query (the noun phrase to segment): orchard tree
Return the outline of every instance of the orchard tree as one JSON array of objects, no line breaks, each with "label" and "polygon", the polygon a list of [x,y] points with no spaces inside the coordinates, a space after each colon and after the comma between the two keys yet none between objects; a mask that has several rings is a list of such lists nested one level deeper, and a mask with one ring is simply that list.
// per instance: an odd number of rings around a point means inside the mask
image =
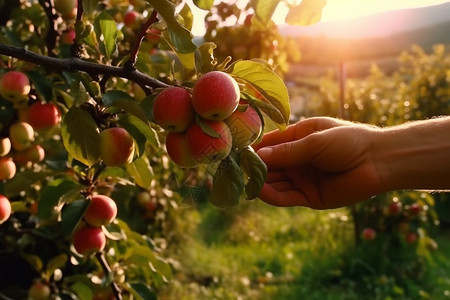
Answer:
[{"label": "orchard tree", "polygon": [[[220,58],[214,53],[220,40],[194,44],[191,29],[195,17],[185,1],[154,0],[16,0],[0,2],[0,201],[0,254],[0,297],[40,299],[154,299],[160,286],[170,281],[173,272],[168,258],[164,256],[164,216],[177,206],[182,197],[173,183],[200,168],[213,180],[208,196],[210,203],[222,208],[237,205],[241,199],[257,198],[266,175],[266,167],[251,148],[252,143],[261,138],[267,127],[285,129],[290,119],[288,92],[277,72],[276,60],[252,59],[239,60],[230,56]],[[280,0],[250,2],[243,10],[252,12],[252,24],[257,24],[260,32],[273,27],[271,17]],[[288,20],[309,23],[317,21],[325,1],[304,1],[292,7]],[[211,1],[193,1],[199,8],[215,12],[224,4]],[[158,231],[158,242],[147,233]],[[268,35],[264,43],[273,43]]]}]

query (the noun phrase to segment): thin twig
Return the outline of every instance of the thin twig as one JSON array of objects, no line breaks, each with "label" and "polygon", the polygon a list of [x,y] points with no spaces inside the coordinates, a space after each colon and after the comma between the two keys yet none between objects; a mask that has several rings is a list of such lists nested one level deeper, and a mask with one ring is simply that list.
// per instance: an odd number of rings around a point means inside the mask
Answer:
[{"label": "thin twig", "polygon": [[145,36],[148,28],[153,24],[158,21],[157,16],[157,12],[155,9],[145,23],[141,25],[141,26],[134,44],[131,50],[131,52],[127,63],[134,67],[135,64],[137,59],[137,55],[141,44],[143,39]]},{"label": "thin twig", "polygon": [[[110,274],[112,271],[103,253],[102,252],[98,252],[97,254],[96,252],[96,257],[102,268],[105,274],[106,275]],[[111,283],[111,288],[116,300],[121,300],[122,298],[119,287],[117,285],[113,280]]]},{"label": "thin twig", "polygon": [[57,25],[56,20],[58,17],[54,8],[54,1],[52,0],[39,0],[40,5],[41,5],[45,12],[48,20],[49,22],[49,29],[48,31],[45,39],[48,53],[48,55],[52,56],[56,56],[55,55],[53,51],[56,45],[56,41],[58,36]]}]

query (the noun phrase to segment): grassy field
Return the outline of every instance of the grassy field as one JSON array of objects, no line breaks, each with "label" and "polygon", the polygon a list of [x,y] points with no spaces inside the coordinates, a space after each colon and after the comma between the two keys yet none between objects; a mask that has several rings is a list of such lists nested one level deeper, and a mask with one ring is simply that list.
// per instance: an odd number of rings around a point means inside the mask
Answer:
[{"label": "grassy field", "polygon": [[346,209],[323,211],[315,211],[305,208],[275,208],[258,201],[242,203],[237,208],[220,210],[207,204],[183,209],[183,240],[172,249],[176,271],[175,279],[160,294],[161,299],[193,300],[198,299],[322,299],[344,300],[361,299],[450,299],[450,232],[436,230],[435,236],[441,247],[435,252],[426,272],[420,281],[411,280],[409,284],[413,295],[409,295],[389,277],[371,274],[370,270],[356,274],[349,272],[354,264],[365,264],[354,256],[354,245],[353,226]]}]

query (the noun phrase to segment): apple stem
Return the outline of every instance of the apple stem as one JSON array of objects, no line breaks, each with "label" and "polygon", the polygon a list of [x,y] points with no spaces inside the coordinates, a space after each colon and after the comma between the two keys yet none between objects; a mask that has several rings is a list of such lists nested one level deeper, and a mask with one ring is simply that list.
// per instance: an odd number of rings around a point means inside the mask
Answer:
[{"label": "apple stem", "polygon": [[[104,252],[97,252],[95,255],[103,270],[106,276],[112,273],[112,271],[103,253]],[[110,285],[113,293],[116,300],[122,300],[122,296],[120,292],[120,290],[117,284],[113,281],[112,281]]]}]

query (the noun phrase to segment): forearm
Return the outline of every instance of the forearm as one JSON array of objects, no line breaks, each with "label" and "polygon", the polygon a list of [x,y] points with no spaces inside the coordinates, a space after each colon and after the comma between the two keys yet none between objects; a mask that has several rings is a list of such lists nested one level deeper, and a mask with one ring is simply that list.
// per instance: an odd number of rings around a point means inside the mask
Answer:
[{"label": "forearm", "polygon": [[443,117],[430,120],[410,122],[403,125],[390,127],[385,129],[381,129],[374,137],[373,150],[373,159],[380,177],[381,185],[379,188],[381,192],[392,190],[408,189],[446,190],[450,189],[450,117]]}]

